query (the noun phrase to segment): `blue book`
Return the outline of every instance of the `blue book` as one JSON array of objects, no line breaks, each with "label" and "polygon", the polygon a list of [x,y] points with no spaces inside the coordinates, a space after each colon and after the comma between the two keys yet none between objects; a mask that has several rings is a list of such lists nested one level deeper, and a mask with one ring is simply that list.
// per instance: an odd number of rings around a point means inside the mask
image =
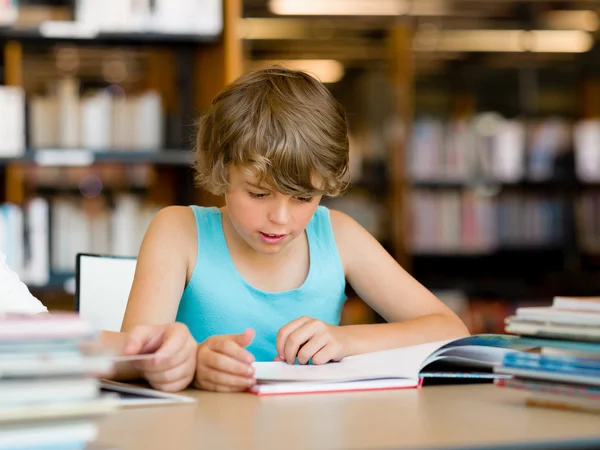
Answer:
[{"label": "blue book", "polygon": [[600,377],[600,360],[561,356],[554,356],[541,354],[523,353],[506,354],[501,365],[504,367],[523,368],[528,369],[581,374],[587,374],[590,376],[596,376]]}]

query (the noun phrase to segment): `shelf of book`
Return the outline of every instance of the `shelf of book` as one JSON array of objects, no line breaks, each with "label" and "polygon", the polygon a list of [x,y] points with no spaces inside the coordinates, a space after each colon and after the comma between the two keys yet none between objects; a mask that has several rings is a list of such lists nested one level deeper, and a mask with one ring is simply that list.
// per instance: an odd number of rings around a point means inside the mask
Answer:
[{"label": "shelf of book", "polygon": [[64,149],[29,150],[19,157],[0,158],[0,165],[13,164],[35,164],[41,166],[85,166],[104,163],[137,164],[150,164],[180,166],[191,166],[194,159],[193,151],[185,150],[132,151],[113,149],[107,151]]},{"label": "shelf of book", "polygon": [[77,33],[73,30],[70,34],[67,29],[62,34],[52,33],[45,33],[39,28],[26,28],[22,29],[9,27],[0,28],[0,41],[14,40],[24,43],[45,44],[67,43],[98,46],[109,45],[128,45],[179,46],[196,46],[200,44],[211,44],[219,41],[221,34],[173,34],[154,32],[96,32],[90,31]]},{"label": "shelf of book", "polygon": [[[72,294],[64,286],[73,283],[74,253],[86,250],[109,254],[136,253],[149,222],[158,209],[168,205],[214,205],[217,200],[194,186],[192,141],[195,117],[210,105],[215,95],[242,72],[242,48],[239,30],[241,15],[241,0],[208,0],[204,2],[181,0],[196,8],[215,7],[198,19],[175,21],[178,33],[168,32],[168,22],[153,21],[153,31],[164,25],[166,32],[92,32],[74,23],[29,24],[30,17],[24,12],[17,27],[0,27],[0,116],[11,119],[0,124],[8,134],[0,145],[0,227],[8,261],[45,304],[62,308],[71,304]],[[180,13],[175,1],[153,2],[153,13]],[[57,20],[77,20],[76,9],[83,1],[62,5],[67,10]],[[117,26],[116,16],[96,29]],[[24,10],[32,5],[23,2],[18,5]],[[93,0],[89,7],[98,8]]]},{"label": "shelf of book", "polygon": [[541,181],[526,181],[504,182],[491,179],[482,179],[475,178],[460,181],[422,180],[416,180],[410,181],[410,185],[415,188],[423,189],[442,190],[448,189],[459,190],[477,189],[482,190],[493,190],[502,191],[509,190],[514,191],[518,190],[527,191],[554,191],[558,190],[563,191],[570,191],[600,188],[600,182],[589,182],[573,179],[556,179]]}]

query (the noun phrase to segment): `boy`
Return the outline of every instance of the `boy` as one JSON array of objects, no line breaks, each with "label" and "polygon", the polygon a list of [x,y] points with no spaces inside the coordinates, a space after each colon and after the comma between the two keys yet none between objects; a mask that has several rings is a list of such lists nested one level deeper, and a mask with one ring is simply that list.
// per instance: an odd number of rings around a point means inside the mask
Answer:
[{"label": "boy", "polygon": [[[348,145],[346,114],[327,89],[314,78],[302,72],[274,67],[245,74],[221,92],[200,121],[196,152],[197,182],[214,194],[225,196],[225,208],[169,207],[159,212],[149,227],[140,251],[135,278],[121,330],[134,337],[124,353],[133,354],[158,349],[158,361],[141,361],[118,372],[118,379],[141,374],[160,390],[180,390],[191,383],[200,388],[218,391],[243,391],[254,383],[252,361],[279,361],[320,364],[357,354],[468,335],[465,325],[439,300],[405,272],[369,233],[347,215],[318,206],[322,195],[337,196],[347,187]],[[387,320],[386,324],[338,326],[347,281],[359,296]],[[160,326],[170,327],[170,334],[162,333]],[[127,337],[113,337],[124,342]]]}]

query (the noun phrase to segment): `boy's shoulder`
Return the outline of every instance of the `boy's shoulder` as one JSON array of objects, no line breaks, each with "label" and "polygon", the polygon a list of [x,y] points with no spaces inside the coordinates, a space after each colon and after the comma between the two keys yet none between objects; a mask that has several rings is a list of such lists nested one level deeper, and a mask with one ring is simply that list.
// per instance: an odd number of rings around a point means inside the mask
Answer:
[{"label": "boy's shoulder", "polygon": [[162,208],[155,216],[152,221],[152,227],[162,235],[187,239],[188,237],[195,238],[195,230],[196,230],[194,213],[191,208],[184,206],[167,206],[169,207]]},{"label": "boy's shoulder", "polygon": [[360,226],[355,220],[345,213],[337,210],[332,209],[328,209],[331,224],[334,234],[345,233],[354,228]]},{"label": "boy's shoulder", "polygon": [[365,242],[365,239],[374,239],[372,235],[359,223],[353,218],[347,214],[336,210],[330,209],[329,212],[331,226],[337,245],[355,247],[358,242]]},{"label": "boy's shoulder", "polygon": [[170,222],[173,222],[181,224],[188,222],[190,219],[194,220],[194,215],[192,209],[186,206],[168,206],[159,210],[154,219],[155,220]]}]

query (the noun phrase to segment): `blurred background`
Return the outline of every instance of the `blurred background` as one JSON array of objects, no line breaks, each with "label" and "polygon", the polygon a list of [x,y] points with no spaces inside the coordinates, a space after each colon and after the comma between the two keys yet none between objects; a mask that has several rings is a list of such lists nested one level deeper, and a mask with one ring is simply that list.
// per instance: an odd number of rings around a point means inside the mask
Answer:
[{"label": "blurred background", "polygon": [[[458,313],[474,333],[504,331],[503,319],[518,306],[548,304],[555,295],[597,295],[600,291],[600,88],[599,1],[433,0],[0,0],[0,247],[33,292],[51,309],[74,309],[75,253],[82,252],[135,256],[148,223],[157,210],[167,205],[218,205],[222,201],[194,187],[191,163],[195,119],[225,85],[247,70],[274,63],[307,70],[324,82],[345,107],[350,121],[352,188],[342,197],[323,201],[327,206],[344,211],[366,226],[408,271]],[[364,323],[382,320],[349,290],[343,323]]]}]

